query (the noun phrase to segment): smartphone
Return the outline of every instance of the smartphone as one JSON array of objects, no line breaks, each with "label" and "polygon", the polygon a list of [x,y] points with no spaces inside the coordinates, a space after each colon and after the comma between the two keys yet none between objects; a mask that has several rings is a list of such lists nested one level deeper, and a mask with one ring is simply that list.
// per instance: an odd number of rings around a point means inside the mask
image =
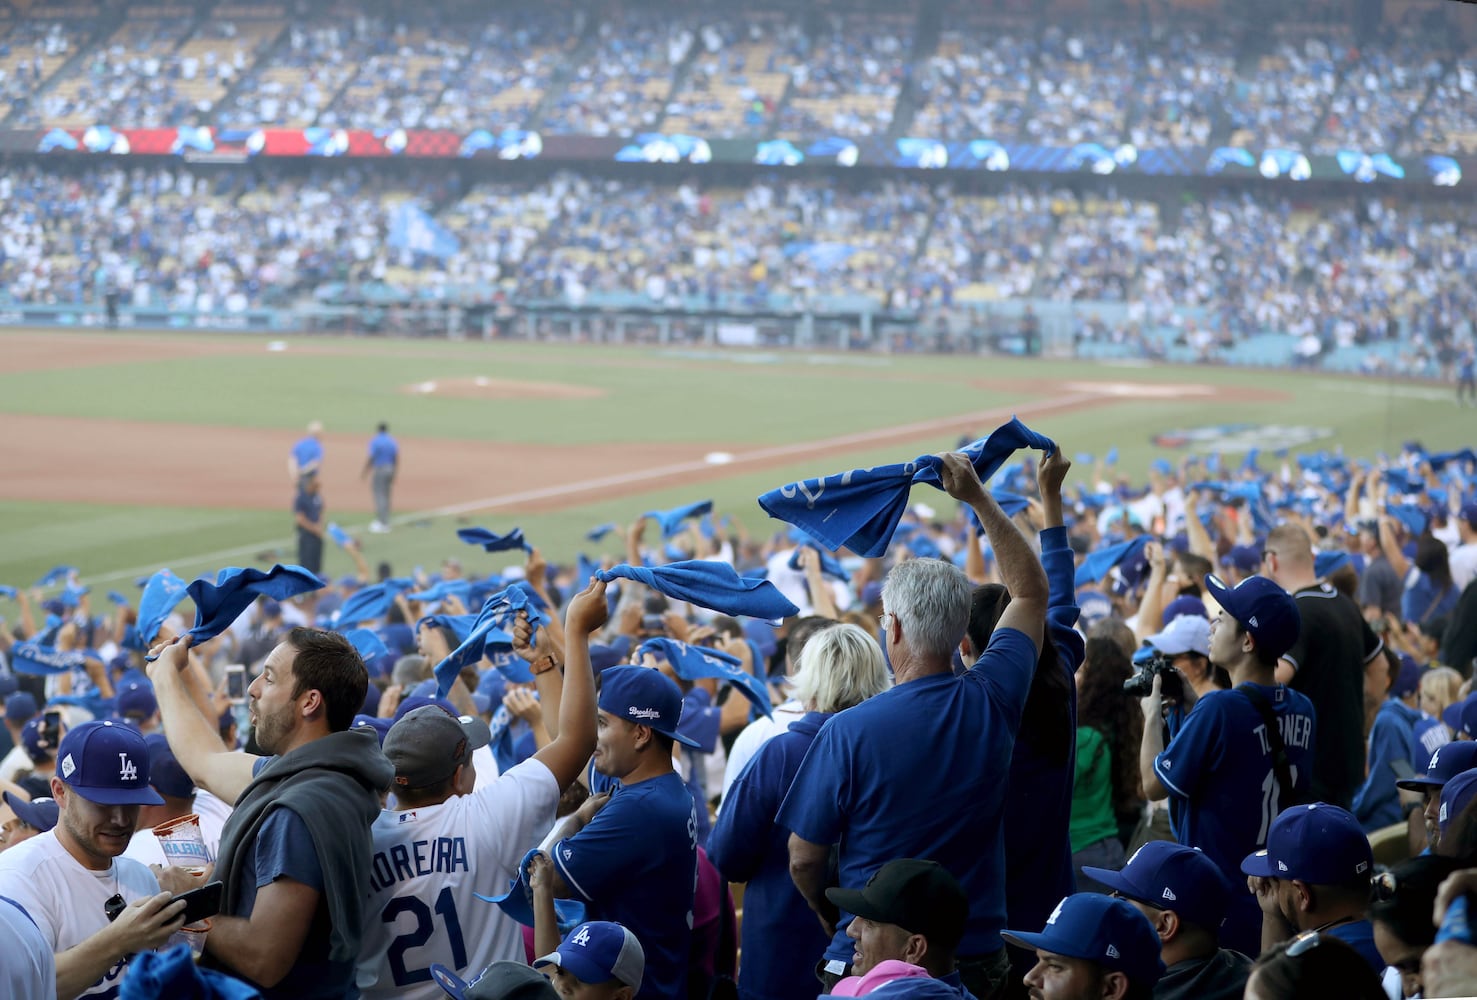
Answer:
[{"label": "smartphone", "polygon": [[52,709],[44,714],[39,734],[39,742],[47,749],[54,750],[59,746],[61,735],[61,712]]},{"label": "smartphone", "polygon": [[240,702],[245,700],[247,687],[245,679],[245,664],[231,664],[226,666],[225,673],[228,699],[233,702]]},{"label": "smartphone", "polygon": [[1405,759],[1398,759],[1390,762],[1389,765],[1398,780],[1409,780],[1415,778],[1416,775],[1409,761]]},{"label": "smartphone", "polygon": [[183,914],[185,925],[193,924],[218,913],[220,908],[223,890],[223,881],[213,881],[200,887],[173,897],[171,903],[180,900],[186,900],[186,906]]}]

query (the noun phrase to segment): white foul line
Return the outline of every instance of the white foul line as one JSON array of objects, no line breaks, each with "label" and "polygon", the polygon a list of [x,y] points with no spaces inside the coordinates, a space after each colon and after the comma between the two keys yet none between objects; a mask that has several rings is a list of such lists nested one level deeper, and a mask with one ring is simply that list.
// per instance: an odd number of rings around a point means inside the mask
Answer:
[{"label": "white foul line", "polygon": [[[999,419],[1013,415],[1043,413],[1088,402],[1101,401],[1111,398],[1097,392],[1080,392],[1045,401],[1008,406],[836,436],[825,439],[771,446],[734,454],[724,468],[816,451],[845,449],[874,442],[917,435],[978,421]],[[720,467],[699,459],[611,475],[572,484],[561,484],[501,495],[393,517],[391,523],[400,524],[586,493]],[[99,584],[151,574],[164,566],[200,562],[215,563],[291,543],[291,538],[279,538],[171,561],[167,560],[86,579],[88,584]]]}]

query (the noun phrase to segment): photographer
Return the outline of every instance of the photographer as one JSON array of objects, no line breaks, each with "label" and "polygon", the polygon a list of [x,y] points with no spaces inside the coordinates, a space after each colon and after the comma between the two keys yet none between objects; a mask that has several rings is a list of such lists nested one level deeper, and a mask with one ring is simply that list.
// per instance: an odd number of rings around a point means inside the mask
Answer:
[{"label": "photographer", "polygon": [[[1200,696],[1165,749],[1162,726],[1157,724],[1163,709],[1164,674],[1154,676],[1151,693],[1141,701],[1145,722],[1140,754],[1140,775],[1149,799],[1170,799],[1173,828],[1180,843],[1204,850],[1233,884],[1241,884],[1241,859],[1265,846],[1268,828],[1281,809],[1306,798],[1314,737],[1314,710],[1306,697],[1274,682],[1277,660],[1297,640],[1301,624],[1297,606],[1286,592],[1266,578],[1253,575],[1232,588],[1211,575],[1206,584],[1222,609],[1210,630],[1209,661],[1227,669],[1236,688],[1231,691],[1210,690]],[[1260,911],[1250,893],[1239,893],[1230,906],[1220,939],[1225,946],[1252,955],[1260,951]]]}]

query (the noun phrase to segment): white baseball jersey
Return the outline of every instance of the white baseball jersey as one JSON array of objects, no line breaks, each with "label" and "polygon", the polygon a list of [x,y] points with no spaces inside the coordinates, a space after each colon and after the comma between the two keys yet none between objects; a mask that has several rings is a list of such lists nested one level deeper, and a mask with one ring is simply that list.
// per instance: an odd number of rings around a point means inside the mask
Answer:
[{"label": "white baseball jersey", "polygon": [[50,1000],[56,995],[55,962],[53,952],[36,924],[18,903],[0,898],[0,938],[8,942],[0,952],[0,995],[15,998],[39,998]]},{"label": "white baseball jersey", "polygon": [[382,811],[372,828],[374,856],[370,874],[370,896],[356,981],[365,999],[440,1000],[446,995],[430,977],[429,966],[437,962],[468,978],[496,960],[525,961],[521,927],[494,905],[476,898],[473,892],[500,896],[515,876],[521,857],[547,834],[553,823],[560,793],[555,777],[540,761],[530,759],[504,773],[489,787],[425,808]]},{"label": "white baseball jersey", "polygon": [[[129,903],[158,894],[160,888],[150,869],[127,858],[115,858],[109,870],[98,872],[83,867],[59,843],[54,830],[35,836],[0,854],[0,894],[17,902],[35,923],[54,954],[64,952],[85,941],[109,924],[104,905],[117,892]],[[128,959],[122,959],[79,996],[103,1000],[117,996]]]}]

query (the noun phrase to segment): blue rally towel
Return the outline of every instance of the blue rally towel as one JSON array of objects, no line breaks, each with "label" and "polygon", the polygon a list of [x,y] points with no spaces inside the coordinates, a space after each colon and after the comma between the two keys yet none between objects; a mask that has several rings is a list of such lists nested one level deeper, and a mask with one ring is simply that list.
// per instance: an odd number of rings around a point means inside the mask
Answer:
[{"label": "blue rally towel", "polygon": [[530,590],[515,585],[489,597],[466,636],[458,646],[433,669],[439,697],[446,697],[462,668],[481,659],[488,644],[511,647],[512,637],[506,630],[510,626],[518,611],[525,611],[531,626],[537,628],[551,622],[549,616],[537,606]]},{"label": "blue rally towel", "polygon": [[498,535],[485,528],[479,527],[457,529],[458,538],[468,544],[481,546],[487,553],[519,549],[531,552],[532,548],[526,541],[520,528],[515,527],[505,535]]},{"label": "blue rally towel", "polygon": [[139,600],[137,619],[137,631],[141,649],[147,650],[156,640],[160,627],[172,611],[187,595],[188,585],[167,568],[154,573],[149,579]]},{"label": "blue rally towel", "polygon": [[473,586],[470,581],[463,579],[439,581],[424,591],[413,592],[406,595],[409,600],[425,603],[438,602],[443,600],[450,595],[456,595],[465,605],[468,600]]},{"label": "blue rally towel", "polygon": [[1130,562],[1138,558],[1151,538],[1147,535],[1143,535],[1129,541],[1105,547],[1090,553],[1076,571],[1074,579],[1074,587],[1082,587],[1099,581],[1110,572],[1112,568],[1126,562]]},{"label": "blue rally towel", "polygon": [[[771,516],[798,526],[833,552],[845,546],[866,558],[883,557],[897,525],[908,504],[911,486],[921,483],[942,489],[938,471],[942,463],[936,455],[925,455],[908,462],[842,473],[789,484],[758,497],[759,505]],[[1054,452],[1055,443],[1014,419],[962,450],[970,458],[982,482],[990,479],[1017,449],[1028,448]]]},{"label": "blue rally towel", "polygon": [[117,994],[120,1000],[258,1000],[262,995],[257,988],[225,974],[196,965],[189,945],[182,942],[161,952],[143,951],[129,959],[128,969]]},{"label": "blue rally towel", "polygon": [[397,590],[386,583],[381,583],[364,588],[354,593],[344,601],[334,622],[335,627],[342,629],[350,627],[385,616],[393,605]]},{"label": "blue rally towel", "polygon": [[454,616],[437,614],[423,617],[416,624],[417,633],[422,625],[430,625],[434,627],[449,629],[456,637],[458,644],[465,641],[480,616],[471,614]]},{"label": "blue rally towel", "polygon": [[0,597],[4,597],[14,599],[17,595],[17,590],[15,587],[6,585],[0,585]]},{"label": "blue rally towel", "polygon": [[1401,523],[1411,535],[1419,535],[1425,530],[1427,519],[1425,512],[1416,504],[1388,504],[1387,508],[1389,515]]},{"label": "blue rally towel", "polygon": [[802,548],[806,547],[816,550],[820,555],[820,570],[823,576],[849,583],[851,576],[834,556],[822,549],[811,541],[804,546],[796,548],[788,563],[790,569],[800,571],[801,567],[800,561]]},{"label": "blue rally towel", "polygon": [[375,632],[368,629],[357,628],[347,630],[342,633],[347,640],[352,644],[366,663],[389,652],[387,648]]},{"label": "blue rally towel", "polygon": [[736,617],[747,616],[771,620],[798,615],[800,611],[769,581],[741,577],[730,564],[715,561],[689,560],[652,568],[621,565],[596,573],[597,578],[607,582],[621,577],[642,583],[667,596]]},{"label": "blue rally towel", "polygon": [[350,548],[355,544],[354,540],[345,530],[335,523],[331,522],[326,525],[327,534],[338,546],[345,549]]},{"label": "blue rally towel", "polygon": [[1439,452],[1428,456],[1427,460],[1434,471],[1441,471],[1448,463],[1457,462],[1464,466],[1470,464],[1477,463],[1477,452],[1470,448],[1465,448],[1460,450]]},{"label": "blue rally towel", "polygon": [[10,665],[12,670],[18,673],[36,675],[50,675],[67,673],[84,667],[86,655],[82,650],[61,651],[34,639],[14,644],[10,653]]},{"label": "blue rally towel", "polygon": [[648,653],[669,663],[680,678],[687,681],[710,678],[726,681],[732,684],[766,716],[771,716],[772,707],[766,685],[754,675],[743,669],[741,659],[718,650],[690,645],[686,643],[666,638],[653,638],[643,642],[637,649],[638,657]]},{"label": "blue rally towel", "polygon": [[[507,915],[522,925],[532,927],[534,923],[532,903],[532,891],[526,876],[529,863],[539,849],[535,848],[526,853],[519,865],[517,877],[510,882],[508,890],[501,896],[493,897],[474,892],[477,898],[496,905]],[[555,899],[556,920],[561,935],[566,934],[585,920],[585,905],[573,900]]]},{"label": "blue rally towel", "polygon": [[597,542],[610,533],[617,529],[617,525],[612,522],[599,525],[587,532],[585,537],[592,542]]},{"label": "blue rally towel", "polygon": [[120,606],[126,606],[130,604],[129,598],[124,595],[120,592],[115,590],[108,590],[106,597],[114,604]]},{"label": "blue rally towel", "polygon": [[1345,551],[1332,550],[1328,551],[1320,551],[1315,554],[1314,568],[1315,574],[1319,577],[1325,577],[1350,563],[1349,553]]},{"label": "blue rally towel", "polygon": [[[1029,498],[1013,493],[997,490],[991,490],[992,496],[1007,517],[1013,517],[1017,514],[1029,508],[1031,502]],[[966,507],[967,518],[973,528],[976,535],[981,536],[985,534],[983,526],[972,508]]]},{"label": "blue rally towel", "polygon": [[706,500],[662,511],[648,511],[642,516],[656,521],[661,527],[664,538],[669,538],[682,530],[683,522],[690,518],[710,513],[712,509],[712,500]]},{"label": "blue rally towel", "polygon": [[218,635],[231,625],[258,596],[265,596],[279,601],[324,587],[326,582],[301,566],[278,564],[266,572],[253,568],[226,567],[220,570],[214,582],[203,576],[192,582],[186,590],[196,605],[196,622],[189,632],[193,645],[198,645]]},{"label": "blue rally towel", "polygon": [[77,567],[66,565],[58,565],[49,570],[35,582],[34,586],[40,588],[51,586],[65,579],[70,575],[78,572]]}]

